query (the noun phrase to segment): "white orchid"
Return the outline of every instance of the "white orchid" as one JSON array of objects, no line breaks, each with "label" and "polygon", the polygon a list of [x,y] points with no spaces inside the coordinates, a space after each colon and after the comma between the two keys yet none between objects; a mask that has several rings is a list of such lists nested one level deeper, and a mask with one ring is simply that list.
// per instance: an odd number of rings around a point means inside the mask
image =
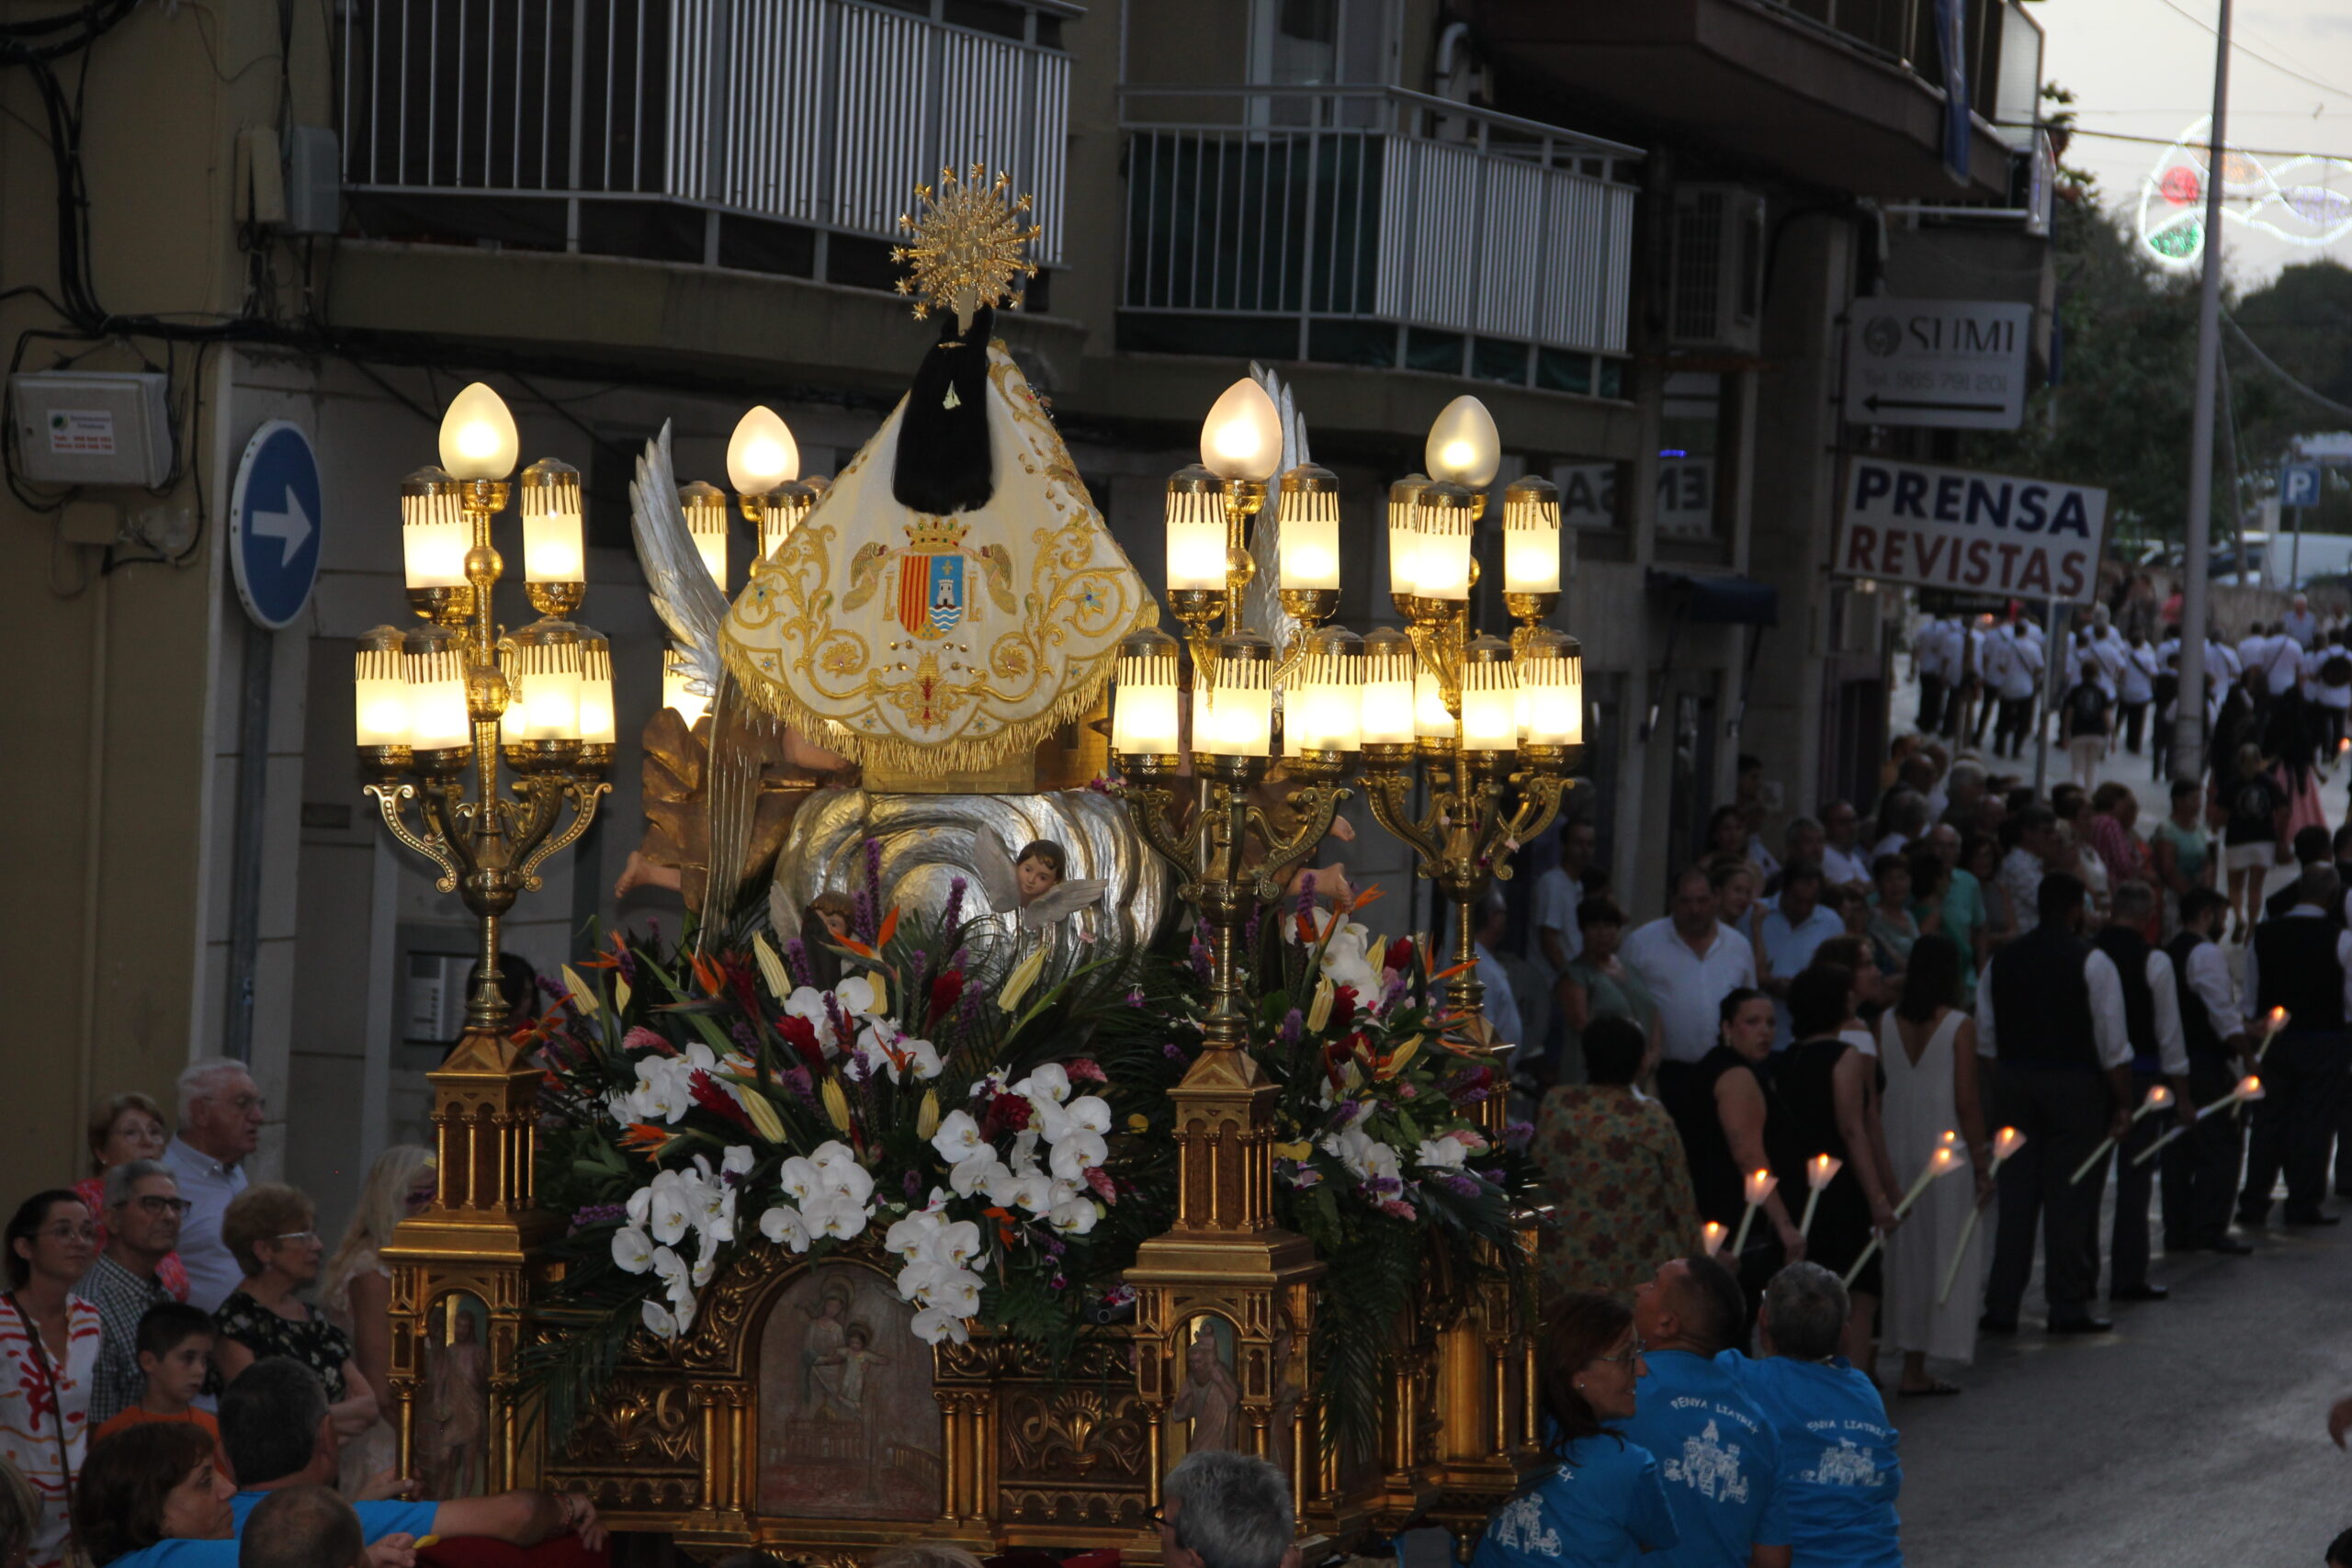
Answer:
[{"label": "white orchid", "polygon": [[1031,1100],[1034,1107],[1044,1101],[1058,1105],[1069,1099],[1071,1086],[1066,1070],[1059,1064],[1040,1065],[1025,1077],[1011,1086],[1012,1092]]},{"label": "white orchid", "polygon": [[628,1096],[628,1115],[635,1122],[676,1124],[692,1107],[691,1071],[679,1058],[649,1055],[634,1064],[638,1086]]},{"label": "white orchid", "polygon": [[1373,955],[1374,938],[1366,927],[1348,921],[1331,935],[1321,960],[1321,972],[1336,985],[1351,987],[1358,998],[1368,1001],[1380,996],[1381,974],[1378,960]]},{"label": "white orchid", "polygon": [[611,1244],[612,1258],[617,1267],[633,1275],[640,1275],[649,1271],[652,1265],[652,1244],[644,1232],[633,1224],[624,1226],[615,1232]]},{"label": "white orchid", "polygon": [[1081,1131],[1100,1135],[1110,1134],[1114,1125],[1113,1113],[1106,1100],[1095,1095],[1085,1095],[1072,1099],[1063,1109],[1069,1122]]},{"label": "white orchid", "polygon": [[[707,1251],[697,1256],[689,1276],[693,1289],[698,1290],[707,1285],[716,1273],[717,1266],[717,1256],[715,1251]],[[673,1285],[673,1290],[674,1294],[678,1288]]]},{"label": "white orchid", "polygon": [[865,1232],[871,1212],[864,1206],[837,1197],[821,1197],[803,1209],[803,1217],[812,1235],[845,1239],[853,1238]]},{"label": "white orchid", "polygon": [[681,1326],[676,1318],[657,1301],[649,1298],[640,1303],[640,1318],[646,1328],[665,1341],[674,1339],[681,1331]]},{"label": "white orchid", "polygon": [[973,1191],[989,1188],[996,1181],[1012,1178],[1010,1169],[996,1158],[993,1151],[984,1148],[957,1163],[950,1170],[950,1186],[958,1197],[969,1197]]},{"label": "white orchid", "polygon": [[1417,1151],[1417,1163],[1425,1168],[1455,1169],[1464,1166],[1469,1151],[1463,1144],[1450,1136],[1421,1141]]},{"label": "white orchid", "polygon": [[886,1249],[899,1257],[902,1262],[910,1264],[922,1258],[933,1236],[946,1226],[947,1222],[937,1213],[926,1210],[914,1213],[893,1224],[886,1234],[884,1243]]},{"label": "white orchid", "polygon": [[821,1179],[816,1162],[808,1158],[796,1156],[786,1158],[779,1166],[778,1181],[784,1192],[797,1202],[805,1205],[818,1195]]},{"label": "white orchid", "polygon": [[883,1003],[878,988],[869,977],[862,975],[854,975],[843,979],[834,989],[834,997],[844,1013],[852,1017],[877,1017],[883,1012]]},{"label": "white orchid", "polygon": [[959,1110],[944,1115],[930,1143],[944,1159],[952,1167],[989,1148],[980,1134],[978,1122],[968,1112]]},{"label": "white orchid", "polygon": [[759,1226],[762,1235],[771,1243],[788,1247],[794,1253],[806,1253],[811,1243],[810,1232],[801,1213],[791,1205],[777,1205],[768,1209],[760,1216]]},{"label": "white orchid", "polygon": [[1361,1181],[1399,1179],[1402,1161],[1397,1151],[1390,1145],[1373,1138],[1360,1128],[1350,1127],[1326,1137],[1322,1142],[1323,1148],[1341,1160],[1346,1168]]},{"label": "white orchid", "polygon": [[666,1247],[683,1239],[699,1208],[698,1184],[682,1171],[665,1170],[657,1173],[650,1185],[649,1230],[652,1237]]},{"label": "white orchid", "polygon": [[968,1327],[966,1318],[945,1309],[927,1308],[915,1314],[910,1325],[912,1332],[926,1344],[934,1346],[948,1339],[959,1345],[968,1341]]},{"label": "white orchid", "polygon": [[755,1151],[749,1145],[729,1145],[724,1152],[720,1167],[720,1175],[748,1176],[752,1169],[756,1160]]},{"label": "white orchid", "polygon": [[1099,1134],[1073,1130],[1069,1135],[1053,1145],[1048,1167],[1057,1179],[1076,1182],[1082,1181],[1085,1169],[1102,1166],[1108,1159],[1107,1143]]},{"label": "white orchid", "polygon": [[673,1285],[684,1280],[689,1270],[689,1267],[682,1257],[672,1247],[662,1245],[654,1248],[650,1258],[652,1269],[657,1278],[666,1285]]},{"label": "white orchid", "polygon": [[978,1226],[970,1220],[942,1224],[929,1237],[922,1255],[925,1260],[959,1269],[981,1253],[983,1243]]},{"label": "white orchid", "polygon": [[1083,1187],[1076,1183],[1058,1181],[1054,1184],[1052,1193],[1053,1201],[1046,1213],[1047,1222],[1061,1234],[1082,1235],[1091,1232],[1099,1219],[1101,1211]]},{"label": "white orchid", "polygon": [[835,1200],[863,1210],[868,1205],[874,1187],[872,1175],[861,1165],[847,1159],[818,1163],[818,1196],[821,1199]]}]

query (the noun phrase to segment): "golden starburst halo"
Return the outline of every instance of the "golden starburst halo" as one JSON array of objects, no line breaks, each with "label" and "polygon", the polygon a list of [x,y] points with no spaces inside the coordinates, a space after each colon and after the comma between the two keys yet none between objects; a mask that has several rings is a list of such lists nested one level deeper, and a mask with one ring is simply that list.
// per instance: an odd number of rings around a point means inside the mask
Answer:
[{"label": "golden starburst halo", "polygon": [[1009,292],[1015,276],[1035,277],[1039,267],[1023,258],[1023,248],[1042,236],[1041,227],[1022,222],[1033,207],[1032,196],[1010,197],[1010,175],[1000,172],[989,184],[985,165],[975,163],[960,179],[953,169],[942,169],[937,188],[920,185],[913,195],[920,218],[903,213],[898,221],[914,243],[892,249],[892,260],[910,265],[910,275],[897,281],[898,292],[916,297],[914,311],[919,320],[934,309],[952,310],[965,321],[983,303],[1018,308],[1019,299]]}]

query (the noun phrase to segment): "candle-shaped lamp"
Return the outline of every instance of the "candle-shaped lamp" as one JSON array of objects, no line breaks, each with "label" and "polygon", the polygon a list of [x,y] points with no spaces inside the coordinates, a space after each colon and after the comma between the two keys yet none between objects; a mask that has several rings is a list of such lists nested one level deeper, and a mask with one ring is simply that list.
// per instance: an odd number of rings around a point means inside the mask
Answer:
[{"label": "candle-shaped lamp", "polygon": [[2274,1006],[2266,1016],[2263,1035],[2255,1054],[2255,1060],[2259,1064],[2274,1038],[2281,1032],[2290,1021],[2290,1015],[2287,1010],[2279,1006]]},{"label": "candle-shaped lamp", "polygon": [[1153,627],[1132,633],[1120,643],[1114,692],[1112,750],[1131,769],[1149,761],[1167,772],[1174,770],[1179,761],[1180,648],[1174,638]]},{"label": "candle-shaped lamp", "polygon": [[1250,632],[1222,635],[1216,641],[1216,672],[1211,700],[1194,712],[1193,742],[1196,758],[1265,758],[1270,754],[1272,651],[1267,640]]},{"label": "candle-shaped lamp", "polygon": [[691,536],[707,570],[723,595],[728,589],[727,529],[728,510],[724,492],[706,481],[696,480],[679,486],[678,498]]},{"label": "candle-shaped lamp", "polygon": [[1392,598],[1400,613],[1405,613],[1405,603],[1418,592],[1419,572],[1419,501],[1430,481],[1416,474],[1390,486],[1388,507],[1389,572]]},{"label": "candle-shaped lamp", "polygon": [[1394,628],[1381,627],[1364,636],[1362,652],[1363,684],[1359,711],[1359,739],[1365,749],[1409,748],[1415,739],[1416,656],[1408,634]]},{"label": "candle-shaped lamp", "polygon": [[1721,1251],[1727,1235],[1726,1227],[1717,1222],[1708,1221],[1702,1226],[1702,1247],[1706,1256],[1714,1257]]},{"label": "candle-shaped lamp", "polygon": [[1164,527],[1166,586],[1170,592],[1217,595],[1211,614],[1221,613],[1227,582],[1227,530],[1222,496],[1215,473],[1198,465],[1178,470],[1168,482]]},{"label": "candle-shaped lamp", "polygon": [[[1949,1300],[1982,1211],[1982,1203],[1972,1206],[1958,1234],[1957,1241],[1943,1275],[1937,1301],[1939,1306]],[[2026,1135],[2013,1125],[1999,1130],[1993,1142],[1989,1173],[1996,1176],[2000,1165],[2018,1151],[2026,1140]]]},{"label": "candle-shaped lamp", "polygon": [[[1955,1134],[1947,1141],[1939,1141],[1920,1174],[1894,1210],[1894,1218],[1905,1216],[1933,1181],[1957,1168],[1963,1157]],[[1875,1234],[1843,1279],[1849,1290],[1866,1264],[1878,1249],[1883,1238]]]}]

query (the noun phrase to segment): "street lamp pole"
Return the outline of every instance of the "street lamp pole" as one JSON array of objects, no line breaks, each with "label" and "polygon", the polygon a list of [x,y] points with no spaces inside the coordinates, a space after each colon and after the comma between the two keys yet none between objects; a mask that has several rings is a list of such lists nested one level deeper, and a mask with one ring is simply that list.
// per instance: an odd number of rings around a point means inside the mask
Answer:
[{"label": "street lamp pole", "polygon": [[[2222,268],[2222,210],[2232,0],[2218,0],[2215,74],[2204,192],[2205,205],[2188,502],[2173,775],[2181,778],[2201,777],[2206,740],[2206,689],[2205,651],[2209,625],[2210,530],[2219,348],[2219,296]],[[2246,562],[2241,553],[2238,569],[2243,574]]]}]

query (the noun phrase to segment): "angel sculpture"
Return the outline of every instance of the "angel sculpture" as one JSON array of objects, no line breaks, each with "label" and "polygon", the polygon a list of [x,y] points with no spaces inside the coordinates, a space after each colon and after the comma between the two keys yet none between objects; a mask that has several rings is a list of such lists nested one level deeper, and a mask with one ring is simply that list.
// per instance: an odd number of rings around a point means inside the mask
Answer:
[{"label": "angel sculpture", "polygon": [[1033,933],[1066,919],[1099,900],[1108,884],[1105,878],[1066,879],[1067,855],[1063,846],[1046,839],[1028,842],[1017,857],[1008,857],[1001,842],[991,835],[980,834],[975,840],[975,869],[991,907],[1001,913],[1017,911],[1020,929]]}]

